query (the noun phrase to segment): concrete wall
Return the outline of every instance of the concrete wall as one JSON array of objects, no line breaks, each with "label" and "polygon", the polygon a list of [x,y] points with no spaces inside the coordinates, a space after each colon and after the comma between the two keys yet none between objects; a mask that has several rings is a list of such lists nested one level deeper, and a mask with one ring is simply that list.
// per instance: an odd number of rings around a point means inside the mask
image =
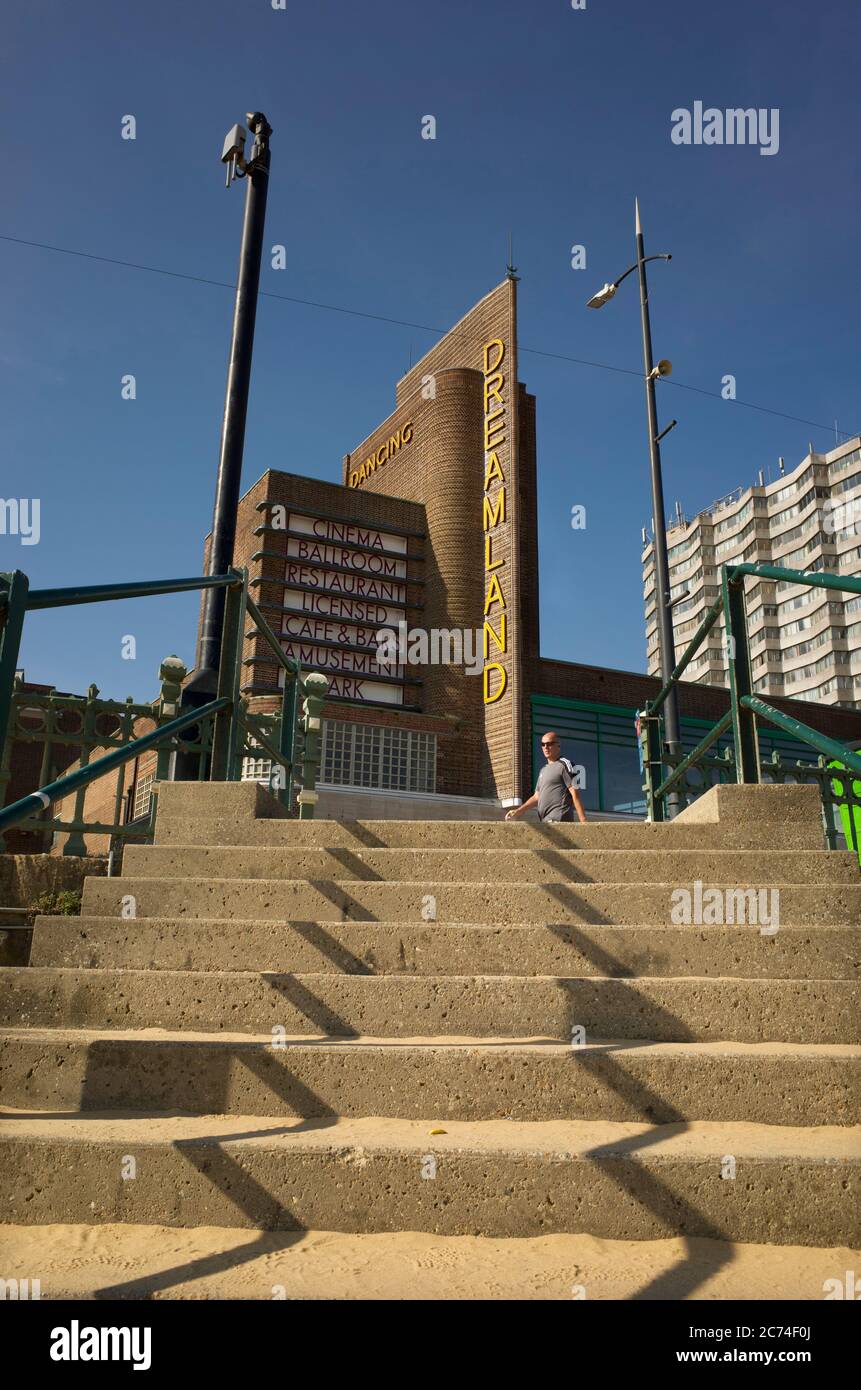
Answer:
[{"label": "concrete wall", "polygon": [[58,857],[46,854],[1,854],[0,859],[0,908],[30,907],[41,894],[46,892],[81,891],[84,878],[92,874],[102,876],[107,873],[107,857]]},{"label": "concrete wall", "polygon": [[59,858],[46,854],[0,854],[0,908],[7,910],[0,912],[0,966],[22,966],[28,964],[32,934],[32,918],[28,910],[40,895],[47,892],[81,891],[84,878],[91,873],[103,877],[107,871],[107,858]]},{"label": "concrete wall", "polygon": [[[325,786],[321,784],[317,788],[319,797],[314,818],[322,819],[447,820],[482,821],[503,819],[506,814],[499,799],[437,795],[433,796],[345,787]],[[625,820],[630,818],[611,814],[591,813],[589,820]],[[524,819],[537,821],[537,814],[531,810]]]}]

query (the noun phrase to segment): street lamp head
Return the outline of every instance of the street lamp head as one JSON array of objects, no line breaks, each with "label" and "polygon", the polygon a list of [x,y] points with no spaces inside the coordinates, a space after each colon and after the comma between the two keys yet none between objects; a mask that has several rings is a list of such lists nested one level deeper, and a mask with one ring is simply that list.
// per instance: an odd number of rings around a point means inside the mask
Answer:
[{"label": "street lamp head", "polygon": [[272,133],[272,129],[263,113],[259,112],[251,112],[246,114],[246,120],[249,128],[255,135],[268,137]]},{"label": "street lamp head", "polygon": [[601,307],[614,297],[618,286],[615,282],[611,284],[605,284],[602,289],[593,296],[587,303],[587,307],[596,309]]}]

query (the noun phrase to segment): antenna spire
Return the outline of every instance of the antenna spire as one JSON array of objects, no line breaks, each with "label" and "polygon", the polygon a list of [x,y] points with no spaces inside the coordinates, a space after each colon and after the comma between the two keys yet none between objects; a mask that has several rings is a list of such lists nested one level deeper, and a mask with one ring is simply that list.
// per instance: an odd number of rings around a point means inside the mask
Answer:
[{"label": "antenna spire", "polygon": [[513,262],[513,240],[512,233],[509,232],[508,242],[509,242],[507,271],[508,277],[513,277],[516,273],[517,268]]}]

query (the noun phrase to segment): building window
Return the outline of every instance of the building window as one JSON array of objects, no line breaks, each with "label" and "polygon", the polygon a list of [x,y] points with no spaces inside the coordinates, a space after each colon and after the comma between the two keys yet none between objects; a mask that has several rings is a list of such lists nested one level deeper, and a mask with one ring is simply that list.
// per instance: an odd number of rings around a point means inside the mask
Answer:
[{"label": "building window", "polygon": [[402,728],[348,723],[336,720],[324,720],[320,780],[326,784],[426,793],[434,793],[436,785],[436,735]]},{"label": "building window", "polygon": [[831,468],[833,475],[855,463],[861,462],[861,449],[856,449],[831,463]]},{"label": "building window", "polygon": [[[431,793],[436,790],[436,735],[412,730],[350,723],[336,720],[324,720],[318,781],[323,784]],[[244,757],[242,768],[242,780],[270,784],[273,766],[268,758]]]},{"label": "building window", "polygon": [[138,776],[135,785],[133,812],[133,820],[135,821],[149,817],[153,789],[155,780],[155,771],[150,771]]},{"label": "building window", "polygon": [[[545,759],[540,747],[540,735],[549,728],[559,733],[562,754],[582,769],[580,796],[586,810],[643,817],[646,811],[635,726],[636,710],[536,695],[531,698],[532,729],[533,783]],[[760,723],[758,734],[763,773],[776,750],[785,763],[816,764],[818,754],[810,747]],[[683,753],[691,753],[715,722],[685,716],[680,720]],[[721,780],[735,781],[731,763],[726,770],[716,767],[692,773],[692,782],[702,781],[702,790]],[[723,733],[708,754],[720,758],[733,741],[731,731]],[[837,676],[820,689],[820,696],[831,688],[851,690],[851,677]],[[780,674],[758,677],[756,687],[762,691],[782,681]]]},{"label": "building window", "polygon": [[243,757],[241,780],[262,782],[269,786],[271,778],[271,760],[266,758]]}]

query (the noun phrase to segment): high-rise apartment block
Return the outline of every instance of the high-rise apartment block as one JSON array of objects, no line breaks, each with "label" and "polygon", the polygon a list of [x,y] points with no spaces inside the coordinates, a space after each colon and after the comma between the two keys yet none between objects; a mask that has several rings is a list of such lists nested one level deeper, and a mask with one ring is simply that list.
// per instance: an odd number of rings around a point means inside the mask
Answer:
[{"label": "high-rise apartment block", "polygon": [[[850,577],[861,577],[861,436],[823,454],[810,451],[795,470],[768,484],[737,489],[688,520],[679,512],[667,530],[672,611],[677,659],[685,649],[719,593],[721,565],[737,563],[764,563],[796,570],[825,571]],[[791,583],[748,579],[745,588],[754,688],[760,694],[861,709],[861,597]],[[687,679],[718,685],[728,684],[722,618],[685,674]],[[650,675],[660,671],[653,544],[649,541],[642,554],[648,666]]]}]

